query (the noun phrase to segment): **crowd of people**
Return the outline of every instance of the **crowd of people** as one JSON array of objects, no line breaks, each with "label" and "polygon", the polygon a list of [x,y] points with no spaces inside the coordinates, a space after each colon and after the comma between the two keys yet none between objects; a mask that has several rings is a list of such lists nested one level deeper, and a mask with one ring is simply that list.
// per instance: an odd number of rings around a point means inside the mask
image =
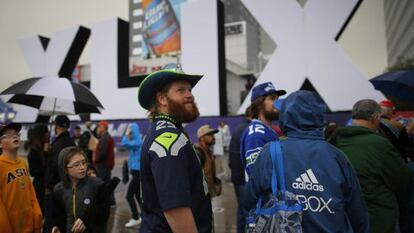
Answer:
[{"label": "crowd of people", "polygon": [[[9,177],[0,186],[1,193],[0,208],[0,226],[7,232],[15,233],[24,232],[106,232],[106,223],[109,217],[110,206],[114,204],[113,192],[120,180],[116,177],[111,178],[111,173],[114,163],[114,141],[107,131],[108,122],[104,121],[99,122],[96,132],[89,130],[91,123],[87,121],[85,133],[80,134],[80,127],[75,127],[73,136],[69,134],[70,120],[66,115],[58,115],[54,120],[55,137],[51,141],[49,129],[46,125],[36,125],[29,130],[28,135],[29,151],[27,157],[27,163],[17,155],[20,144],[20,134],[21,124],[13,123],[0,126],[0,146],[2,153],[0,157],[0,172],[4,173],[4,177]],[[91,138],[96,138],[97,144],[90,143]],[[32,185],[29,176],[34,177]]]},{"label": "crowd of people", "polygon": [[[247,214],[272,193],[272,174],[275,168],[272,158],[272,142],[279,142],[286,189],[299,201],[303,211],[301,226],[304,232],[365,232],[404,233],[414,232],[414,182],[413,143],[414,125],[411,121],[405,125],[393,117],[394,106],[389,100],[378,103],[369,99],[360,100],[354,104],[351,118],[347,126],[341,127],[334,123],[326,123],[326,105],[315,92],[301,90],[290,93],[276,89],[272,82],[257,84],[252,88],[251,103],[239,125],[231,131],[223,121],[215,128],[206,123],[197,130],[197,142],[192,142],[183,125],[195,121],[200,115],[191,90],[203,76],[186,74],[177,67],[170,67],[152,73],[145,78],[138,89],[138,103],[148,111],[150,126],[143,136],[137,123],[128,124],[120,144],[128,153],[126,182],[130,178],[126,198],[131,211],[131,217],[124,227],[134,227],[140,225],[140,232],[214,232],[214,220],[212,206],[212,198],[220,196],[229,172],[237,201],[237,233],[245,232]],[[114,190],[120,181],[117,177],[112,177],[115,143],[108,131],[108,121],[100,121],[94,131],[91,122],[86,122],[84,132],[76,126],[73,137],[69,135],[70,121],[65,115],[59,115],[54,120],[55,138],[50,142],[50,133],[46,125],[35,125],[29,132],[28,166],[17,154],[20,142],[19,133],[22,125],[15,123],[0,126],[0,173],[5,179],[0,184],[0,226],[7,232],[105,232],[111,204],[115,205]],[[226,164],[221,164],[223,175],[217,173],[217,157]],[[219,144],[222,151],[215,149]]]}]

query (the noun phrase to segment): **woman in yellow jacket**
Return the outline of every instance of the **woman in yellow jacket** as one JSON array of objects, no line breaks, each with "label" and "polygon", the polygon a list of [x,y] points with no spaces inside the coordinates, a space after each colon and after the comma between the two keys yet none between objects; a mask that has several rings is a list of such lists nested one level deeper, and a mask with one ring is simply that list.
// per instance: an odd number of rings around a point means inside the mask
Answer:
[{"label": "woman in yellow jacket", "polygon": [[30,179],[28,169],[26,163],[22,159],[17,156],[17,152],[20,145],[20,133],[21,125],[16,123],[12,123],[7,125],[0,125],[0,147],[1,151],[0,160],[0,232],[17,233],[41,233],[42,215],[35,193],[33,186]]}]

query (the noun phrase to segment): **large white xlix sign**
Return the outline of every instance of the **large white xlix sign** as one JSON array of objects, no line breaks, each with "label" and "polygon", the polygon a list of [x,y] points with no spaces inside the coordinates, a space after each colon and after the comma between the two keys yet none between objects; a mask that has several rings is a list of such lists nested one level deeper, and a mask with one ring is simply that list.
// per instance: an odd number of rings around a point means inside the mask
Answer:
[{"label": "large white xlix sign", "polygon": [[[93,114],[92,119],[123,119],[146,118],[146,111],[139,106],[137,99],[137,87],[119,88],[118,79],[124,79],[130,81],[128,66],[129,59],[128,50],[128,23],[118,18],[114,18],[93,24],[90,30],[83,27],[76,27],[57,31],[51,39],[38,36],[32,36],[21,39],[19,43],[33,76],[37,77],[50,76],[70,77],[91,33],[91,89],[106,109],[101,114]],[[205,0],[184,4],[182,15],[182,39],[184,44],[182,50],[182,64],[186,72],[204,74],[204,78],[194,90],[200,110],[201,115],[220,115],[219,90],[219,77],[223,68],[219,63],[220,59],[224,59],[224,55],[220,54],[219,43],[217,1]],[[20,118],[21,121],[32,121],[35,116],[30,118]],[[209,41],[209,46],[205,46],[205,41]]]},{"label": "large white xlix sign", "polygon": [[[370,98],[376,100],[384,98],[380,92],[376,91],[366,78],[357,68],[341,47],[336,43],[335,38],[358,2],[357,0],[308,0],[303,9],[298,2],[293,0],[241,0],[265,30],[276,43],[278,47],[256,83],[272,81],[277,88],[286,90],[288,94],[299,89],[307,78],[313,85],[332,111],[350,110],[355,102],[361,99]],[[240,108],[245,109],[250,102],[250,93]]]},{"label": "large white xlix sign", "polygon": [[78,26],[71,28],[57,31],[51,39],[40,36],[32,36],[19,39],[19,45],[22,51],[26,61],[32,73],[33,77],[56,76],[70,78],[86,44],[90,35],[90,30],[84,27]]},{"label": "large white xlix sign", "polygon": [[[384,98],[379,92],[375,91],[373,87],[357,68],[341,47],[334,40],[357,4],[359,0],[308,0],[304,8],[295,0],[241,0],[277,45],[277,49],[256,83],[272,81],[278,89],[284,89],[289,93],[299,89],[307,78],[310,81],[332,111],[350,110],[356,101],[365,98],[377,100]],[[118,77],[129,78],[128,65],[128,35],[128,22],[115,18],[93,24],[90,29],[78,27],[58,31],[50,40],[44,37],[34,36],[18,40],[33,76],[41,77],[51,75],[70,76],[91,33],[91,89],[106,108],[101,115],[92,115],[93,119],[122,119],[145,118],[146,111],[137,104],[137,87],[119,88]],[[224,74],[223,48],[220,30],[221,20],[220,1],[199,0],[183,3],[181,17],[182,55],[181,60],[184,70],[189,73],[201,73],[206,75],[193,90],[202,116],[216,116],[223,112],[219,104],[226,105],[225,96],[222,92]],[[240,109],[244,109],[250,102],[249,94]]]}]

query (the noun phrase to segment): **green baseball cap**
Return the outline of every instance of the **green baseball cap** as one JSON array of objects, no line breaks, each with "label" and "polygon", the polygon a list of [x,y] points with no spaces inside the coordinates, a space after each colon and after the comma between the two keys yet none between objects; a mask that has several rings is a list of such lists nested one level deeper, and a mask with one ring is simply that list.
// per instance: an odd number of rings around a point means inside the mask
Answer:
[{"label": "green baseball cap", "polygon": [[158,71],[156,71],[148,75],[141,83],[138,90],[138,102],[143,108],[148,110],[154,97],[156,92],[161,90],[164,86],[174,81],[188,81],[193,88],[204,75],[199,75],[187,74],[182,71],[180,67],[176,64],[170,63],[172,64],[168,64]]}]

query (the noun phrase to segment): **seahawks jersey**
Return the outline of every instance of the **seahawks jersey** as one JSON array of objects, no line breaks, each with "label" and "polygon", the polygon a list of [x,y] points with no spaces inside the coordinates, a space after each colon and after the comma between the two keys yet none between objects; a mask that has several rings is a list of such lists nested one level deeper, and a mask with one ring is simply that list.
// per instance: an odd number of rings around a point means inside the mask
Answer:
[{"label": "seahawks jersey", "polygon": [[248,176],[252,173],[252,166],[256,160],[260,152],[265,144],[271,141],[278,140],[278,137],[275,131],[270,127],[266,125],[261,121],[257,119],[253,119],[243,132],[240,141],[240,151],[241,159],[244,163],[245,170],[246,176],[246,181],[248,180]]},{"label": "seahawks jersey", "polygon": [[142,198],[143,196],[142,215],[142,223],[141,232],[172,232],[164,216],[163,212],[171,209],[182,207],[189,207],[192,211],[199,232],[211,232],[212,228],[212,209],[207,187],[199,160],[196,154],[192,143],[180,124],[170,117],[165,115],[157,115],[149,128],[142,147],[141,170]]}]

